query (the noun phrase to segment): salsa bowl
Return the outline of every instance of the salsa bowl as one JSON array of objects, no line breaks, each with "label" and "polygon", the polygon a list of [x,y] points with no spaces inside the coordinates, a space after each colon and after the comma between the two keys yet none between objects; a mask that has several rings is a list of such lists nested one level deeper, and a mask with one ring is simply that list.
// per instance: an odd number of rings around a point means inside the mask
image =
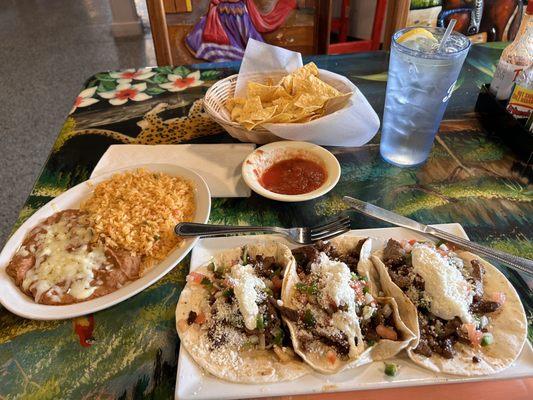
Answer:
[{"label": "salsa bowl", "polygon": [[[242,173],[244,181],[253,191],[262,196],[274,200],[288,202],[297,202],[309,200],[322,196],[331,190],[337,183],[340,177],[341,171],[340,165],[338,161],[332,153],[322,147],[311,143],[295,141],[280,141],[265,145],[257,149],[253,152],[244,160],[242,168]],[[272,171],[271,167],[275,167],[281,162],[291,161],[292,160],[298,160],[308,162],[305,164],[319,166],[323,171],[323,177],[319,183],[309,191],[297,194],[289,194],[277,191],[269,190],[265,184],[264,179],[266,171]],[[295,176],[295,179],[300,179],[300,176]],[[294,182],[295,185],[300,182]]]}]

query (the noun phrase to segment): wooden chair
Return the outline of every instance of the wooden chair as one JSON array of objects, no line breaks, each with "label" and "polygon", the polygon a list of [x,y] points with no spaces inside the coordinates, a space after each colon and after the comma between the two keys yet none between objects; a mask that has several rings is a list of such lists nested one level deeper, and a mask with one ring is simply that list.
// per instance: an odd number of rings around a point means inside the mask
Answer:
[{"label": "wooden chair", "polygon": [[342,0],[342,4],[340,16],[341,17],[332,19],[331,26],[331,30],[338,30],[338,42],[334,43],[328,45],[327,54],[337,54],[358,52],[378,50],[381,43],[381,37],[387,3],[387,0],[377,0],[375,10],[371,35],[370,40],[355,40],[349,41],[347,35],[349,19],[347,14],[349,9],[350,0]]}]

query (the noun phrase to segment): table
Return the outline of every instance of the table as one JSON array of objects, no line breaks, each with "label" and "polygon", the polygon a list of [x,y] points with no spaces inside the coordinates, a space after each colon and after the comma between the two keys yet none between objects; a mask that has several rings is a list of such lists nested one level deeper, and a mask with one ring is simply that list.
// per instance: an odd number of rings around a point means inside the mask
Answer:
[{"label": "table", "polygon": [[[211,222],[227,224],[311,225],[343,209],[342,195],[350,195],[428,223],[460,222],[473,240],[533,259],[532,229],[533,201],[530,190],[531,166],[518,158],[498,139],[484,133],[473,111],[480,85],[488,81],[503,47],[500,43],[472,46],[428,162],[416,169],[401,169],[381,161],[379,154],[379,137],[361,148],[330,148],[342,165],[342,176],[336,188],[326,196],[300,204],[279,203],[254,195],[249,198],[213,199]],[[188,257],[157,283],[125,302],[96,314],[71,320],[47,322],[24,320],[0,308],[0,398],[101,398],[109,399],[142,398],[164,399],[172,397],[175,385],[178,339],[175,330],[174,311],[188,268]],[[237,64],[203,64],[190,66],[149,68],[141,70],[99,73],[87,80],[51,151],[50,156],[18,219],[17,227],[38,208],[70,187],[88,178],[95,165],[110,144],[123,143],[208,143],[233,141],[201,113],[196,102],[215,81],[237,71]],[[362,54],[312,57],[319,67],[345,75],[354,81],[379,113],[383,111],[388,54],[382,52]],[[430,388],[365,393],[364,398],[406,398],[430,393],[434,399],[443,394],[458,396],[483,393],[482,398],[495,398],[504,391],[509,399],[524,397],[531,392],[532,380],[523,379],[504,382],[452,385],[437,390]],[[531,324],[533,299],[526,283],[517,273],[505,271],[521,294]],[[352,213],[353,229],[385,226]],[[109,99],[98,96],[98,92],[115,90],[115,95]],[[327,398],[350,398],[355,395],[328,395]]]}]

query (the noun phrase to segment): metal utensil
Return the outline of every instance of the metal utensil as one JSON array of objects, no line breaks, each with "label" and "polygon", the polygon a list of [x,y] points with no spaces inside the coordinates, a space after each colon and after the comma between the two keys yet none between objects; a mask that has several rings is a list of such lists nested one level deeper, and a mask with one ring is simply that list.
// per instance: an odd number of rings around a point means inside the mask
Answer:
[{"label": "metal utensil", "polygon": [[533,261],[528,259],[512,255],[508,253],[490,248],[443,231],[423,224],[366,202],[346,196],[342,199],[353,209],[371,217],[402,227],[433,236],[454,244],[463,249],[469,251],[478,255],[483,256],[504,264],[520,272],[533,276]]},{"label": "metal utensil", "polygon": [[282,234],[292,241],[301,244],[311,244],[316,241],[321,240],[326,240],[340,235],[350,230],[350,218],[347,216],[340,216],[335,219],[314,227],[306,227],[284,228],[269,226],[234,226],[216,225],[193,223],[180,223],[176,225],[175,232],[178,236],[187,237],[195,236],[206,237],[212,237],[223,236],[240,233],[263,232]]}]

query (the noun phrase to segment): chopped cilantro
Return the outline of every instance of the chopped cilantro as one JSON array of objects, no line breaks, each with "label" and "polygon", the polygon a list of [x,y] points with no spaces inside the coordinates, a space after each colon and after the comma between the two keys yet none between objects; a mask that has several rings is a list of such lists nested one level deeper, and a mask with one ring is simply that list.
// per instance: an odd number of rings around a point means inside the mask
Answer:
[{"label": "chopped cilantro", "polygon": [[262,313],[257,315],[256,325],[256,329],[260,330],[260,331],[264,330],[265,326],[265,322],[264,321]]},{"label": "chopped cilantro", "polygon": [[364,286],[363,289],[363,293],[366,294],[370,292],[369,288],[368,286]]},{"label": "chopped cilantro", "polygon": [[311,328],[315,326],[316,325],[316,321],[310,309],[306,309],[303,319],[304,325],[309,328]]},{"label": "chopped cilantro", "polygon": [[284,333],[282,329],[279,329],[279,330],[275,335],[273,340],[274,344],[278,346],[282,346],[283,341],[284,337]]},{"label": "chopped cilantro", "polygon": [[247,246],[243,246],[243,248],[242,261],[244,265],[247,264],[248,253],[248,249]]},{"label": "chopped cilantro", "polygon": [[205,277],[204,277],[201,282],[201,284],[205,286],[207,288],[212,288],[213,286],[213,284],[209,278]]},{"label": "chopped cilantro", "polygon": [[223,296],[227,298],[233,297],[234,295],[234,293],[233,288],[226,288],[222,293]]},{"label": "chopped cilantro", "polygon": [[489,333],[485,333],[482,338],[481,341],[481,346],[485,346],[484,347],[491,345],[493,342],[493,335]]},{"label": "chopped cilantro", "polygon": [[396,376],[398,372],[398,368],[396,364],[390,363],[385,363],[385,369],[384,371],[386,375],[392,377]]},{"label": "chopped cilantro", "polygon": [[371,347],[372,345],[373,347],[376,343],[375,341],[370,339],[370,340],[367,341],[367,345]]},{"label": "chopped cilantro", "polygon": [[213,272],[216,270],[216,267],[214,262],[211,262],[207,267],[208,271]]},{"label": "chopped cilantro", "polygon": [[305,293],[309,295],[316,295],[318,292],[318,287],[317,285],[314,281],[311,285],[307,285],[303,283],[297,283],[296,285],[296,289],[302,293]]}]

